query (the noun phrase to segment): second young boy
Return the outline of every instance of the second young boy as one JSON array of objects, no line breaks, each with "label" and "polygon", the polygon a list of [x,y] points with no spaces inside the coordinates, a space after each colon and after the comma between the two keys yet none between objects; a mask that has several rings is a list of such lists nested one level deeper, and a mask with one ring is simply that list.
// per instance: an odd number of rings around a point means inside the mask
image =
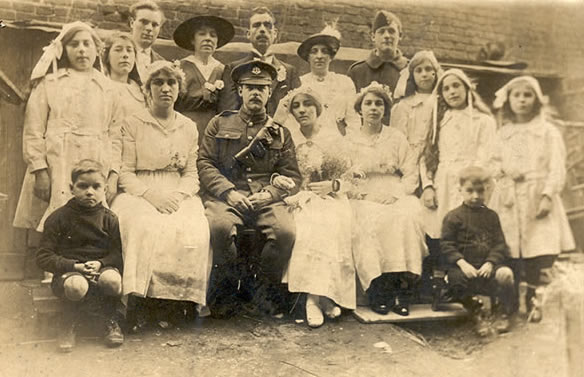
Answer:
[{"label": "second young boy", "polygon": [[513,272],[507,265],[509,253],[497,213],[484,205],[489,175],[480,167],[467,167],[460,172],[459,177],[463,204],[446,215],[443,223],[440,247],[445,260],[449,267],[447,272],[450,295],[456,300],[460,301],[471,312],[476,322],[476,331],[481,336],[485,336],[490,332],[480,314],[480,302],[474,295],[483,294],[497,297],[500,302],[500,312],[495,326],[498,332],[507,332],[510,327],[509,317],[513,311],[514,293]]}]

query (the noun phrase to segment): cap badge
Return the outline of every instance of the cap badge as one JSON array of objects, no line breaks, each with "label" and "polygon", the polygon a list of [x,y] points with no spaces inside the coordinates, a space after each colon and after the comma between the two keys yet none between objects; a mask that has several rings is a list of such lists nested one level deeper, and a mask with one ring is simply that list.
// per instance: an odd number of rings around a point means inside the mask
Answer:
[{"label": "cap badge", "polygon": [[255,66],[252,70],[251,72],[255,75],[259,75],[261,73],[261,69],[259,67]]}]

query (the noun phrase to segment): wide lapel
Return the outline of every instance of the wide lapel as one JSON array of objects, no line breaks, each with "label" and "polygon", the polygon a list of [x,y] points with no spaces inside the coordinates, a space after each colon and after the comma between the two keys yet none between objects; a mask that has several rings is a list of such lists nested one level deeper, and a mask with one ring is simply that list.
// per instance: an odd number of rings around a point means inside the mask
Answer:
[{"label": "wide lapel", "polygon": [[[280,69],[285,69],[285,67],[274,55],[273,60],[273,64],[277,71],[282,70]],[[282,83],[286,82],[286,80],[287,76],[283,81],[278,81],[277,77],[276,80],[273,80],[272,85],[272,95],[274,95],[276,88]]]}]

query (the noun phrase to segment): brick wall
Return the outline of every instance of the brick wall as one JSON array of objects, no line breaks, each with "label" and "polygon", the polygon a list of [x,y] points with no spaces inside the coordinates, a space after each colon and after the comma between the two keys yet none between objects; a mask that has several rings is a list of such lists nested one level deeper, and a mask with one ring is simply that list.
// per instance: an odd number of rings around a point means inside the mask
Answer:
[{"label": "brick wall", "polygon": [[[419,49],[428,48],[434,50],[438,58],[445,61],[474,62],[481,46],[487,42],[501,41],[506,44],[510,59],[527,61],[530,68],[541,73],[557,72],[566,75],[577,74],[584,61],[584,28],[580,25],[584,17],[584,5],[556,0],[547,2],[529,1],[502,2],[498,1],[487,2],[476,0],[469,1],[357,0],[257,0],[252,3],[248,0],[159,0],[168,20],[161,33],[161,38],[169,38],[180,21],[197,14],[213,14],[229,19],[236,27],[236,41],[244,41],[250,9],[255,6],[265,5],[271,8],[276,15],[281,32],[280,41],[299,41],[322,28],[325,21],[338,20],[338,27],[342,33],[344,46],[367,48],[371,47],[368,23],[375,10],[380,8],[393,10],[404,22],[404,38],[401,45],[406,55],[411,55]],[[14,1],[0,0],[0,17],[6,21],[36,20],[62,23],[77,20],[90,21],[104,29],[127,28],[127,11],[133,0],[32,0]]]}]

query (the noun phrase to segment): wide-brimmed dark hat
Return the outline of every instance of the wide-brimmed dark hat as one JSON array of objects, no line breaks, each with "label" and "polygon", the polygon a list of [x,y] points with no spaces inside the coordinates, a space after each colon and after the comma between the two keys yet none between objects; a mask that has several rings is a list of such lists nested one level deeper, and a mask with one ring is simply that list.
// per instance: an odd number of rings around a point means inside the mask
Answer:
[{"label": "wide-brimmed dark hat", "polygon": [[218,36],[217,49],[230,41],[234,37],[235,31],[233,25],[225,19],[215,16],[196,16],[185,21],[177,27],[173,34],[173,38],[176,44],[181,47],[188,50],[194,50],[194,46],[192,44],[193,36],[195,31],[202,26],[209,26],[214,28]]},{"label": "wide-brimmed dark hat", "polygon": [[300,44],[297,50],[297,53],[303,60],[308,61],[308,57],[311,49],[314,45],[321,44],[328,46],[331,52],[331,58],[334,58],[340,47],[340,34],[334,27],[328,26],[319,33],[311,35]]},{"label": "wide-brimmed dark hat", "polygon": [[267,85],[271,85],[273,80],[275,80],[277,76],[277,71],[275,67],[268,63],[257,60],[253,60],[237,65],[231,72],[231,77],[233,81],[239,84]]}]

